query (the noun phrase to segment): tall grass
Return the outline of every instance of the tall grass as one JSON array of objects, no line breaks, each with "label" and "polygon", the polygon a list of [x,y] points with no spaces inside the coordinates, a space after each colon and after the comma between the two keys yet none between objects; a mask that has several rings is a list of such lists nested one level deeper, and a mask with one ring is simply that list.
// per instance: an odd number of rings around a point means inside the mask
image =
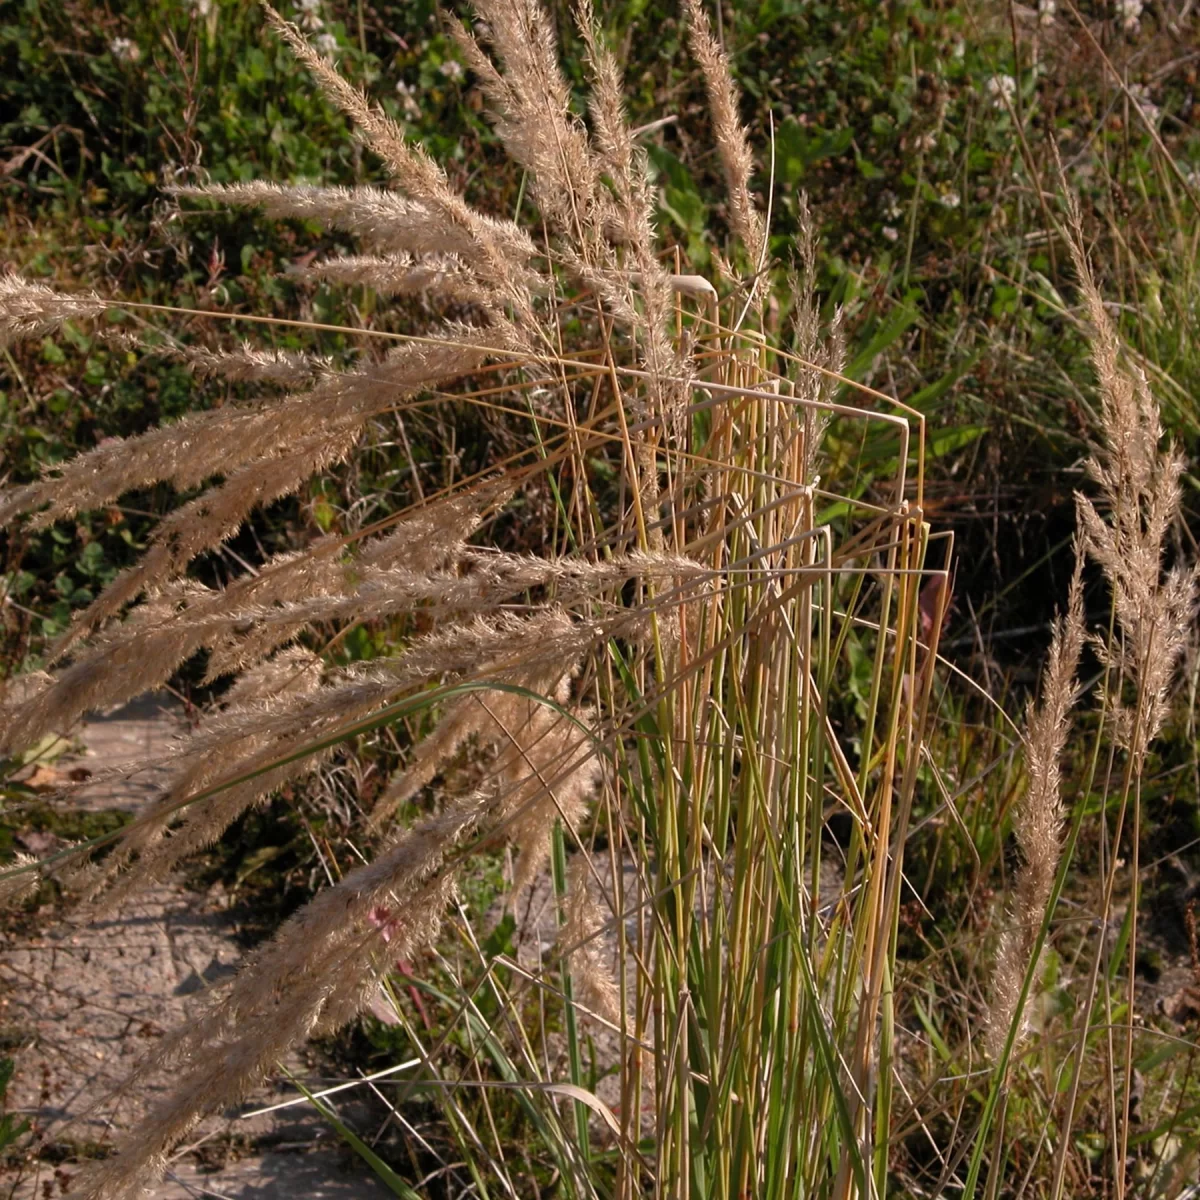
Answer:
[{"label": "tall grass", "polygon": [[[933,714],[941,702],[937,644],[949,605],[952,547],[923,518],[925,424],[917,412],[843,376],[840,325],[821,329],[807,216],[783,340],[766,329],[767,219],[752,198],[750,151],[724,55],[696,1],[684,5],[728,188],[732,249],[714,281],[659,253],[644,154],[623,120],[620,73],[585,2],[575,12],[593,88],[587,120],[573,111],[548,18],[531,0],[479,0],[484,32],[453,26],[539,212],[532,228],[474,210],[434,162],[276,15],[269,20],[394,176],[395,190],[254,184],[177,189],[181,200],[252,205],[354,234],[364,254],[314,264],[312,276],[391,295],[418,292],[449,315],[429,330],[364,329],[357,359],[336,365],[319,353],[322,328],[309,322],[312,354],[155,347],[236,381],[282,389],[97,449],[0,498],[0,515],[46,524],[153,482],[172,483],[182,498],[139,563],[100,595],[53,651],[58,673],[13,681],[0,717],[0,749],[16,752],[88,711],[155,687],[199,653],[211,679],[233,678],[221,705],[177,751],[170,786],[97,860],[87,845],[47,859],[36,868],[101,906],[166,874],[279,788],[313,770],[348,739],[414,717],[432,722],[373,806],[381,842],[374,858],[319,894],[153,1057],[179,1066],[178,1090],[78,1185],[85,1197],[133,1196],[200,1117],[239,1100],[299,1039],[339,1028],[386,994],[422,1065],[407,1086],[434,1096],[478,1194],[528,1195],[541,1179],[569,1196],[870,1197],[891,1191],[899,1111],[921,1115],[905,1041],[899,939],[915,813],[941,805]],[[1112,848],[1138,823],[1138,780],[1164,708],[1195,586],[1191,572],[1162,576],[1166,534],[1178,508],[1178,464],[1160,451],[1154,399],[1126,373],[1079,247],[1076,259],[1096,337],[1105,441],[1091,468],[1105,508],[1081,500],[1082,546],[1111,579],[1117,621],[1103,651],[1111,752],[1127,764]],[[945,1186],[973,1195],[986,1165],[994,1192],[1005,1169],[1004,1106],[1047,933],[1078,836],[1083,808],[1064,813],[1059,770],[1084,632],[1079,578],[1026,731],[1030,790],[1015,819],[1023,861],[992,991],[991,1064],[979,1074],[971,1127],[940,1148]],[[219,589],[186,574],[249,517],[358,449],[372,423],[437,407],[475,406],[522,434],[517,450],[452,488],[372,525],[266,561]],[[560,929],[556,948],[532,969],[477,936],[455,898],[483,852],[514,846],[518,891],[549,869]],[[0,332],[40,336],[74,319],[150,352],[136,321],[167,310],[58,293],[10,276],[0,287]],[[891,477],[857,500],[820,477],[822,436],[830,421],[860,437]],[[538,494],[546,500],[545,554],[516,554],[486,537],[506,504]],[[334,650],[357,623],[391,628],[390,652],[368,664],[338,666]],[[396,965],[445,1015],[434,1042],[393,972]],[[1093,1034],[1102,940],[1079,1021],[1075,1080]],[[1070,1108],[1058,1144],[1058,1194],[1069,1155]],[[514,1122],[539,1149],[516,1156],[507,1136]],[[610,1068],[618,1086],[606,1102],[594,1084]],[[1132,1004],[1122,1078],[1131,1079]],[[380,1166],[399,1195],[411,1186]]]}]

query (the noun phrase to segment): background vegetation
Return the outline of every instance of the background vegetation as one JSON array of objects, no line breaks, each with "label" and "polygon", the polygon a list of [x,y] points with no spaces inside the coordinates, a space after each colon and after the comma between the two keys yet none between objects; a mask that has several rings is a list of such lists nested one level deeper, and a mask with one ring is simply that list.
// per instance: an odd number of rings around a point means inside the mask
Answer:
[{"label": "background vegetation", "polygon": [[[800,1],[732,6],[724,31],[746,100],[745,116],[764,147],[775,137],[771,253],[784,264],[793,248],[797,197],[808,192],[821,235],[821,296],[845,307],[855,349],[850,375],[885,383],[942,429],[933,450],[947,459],[933,498],[972,550],[961,557],[958,595],[978,609],[987,635],[1007,634],[995,594],[1003,586],[1018,627],[1047,617],[1046,588],[1024,586],[1008,559],[1030,566],[1061,539],[1082,421],[1085,345],[1065,301],[1071,273],[1053,231],[1053,144],[1081,195],[1115,312],[1161,388],[1171,430],[1189,448],[1194,442],[1192,317],[1195,281],[1196,64],[1186,6],[1083,7],[1092,45],[1068,8],[954,4],[827,5]],[[99,281],[136,299],[261,312],[298,298],[314,319],[371,323],[373,313],[338,311],[333,293],[313,288],[298,295],[272,278],[278,266],[329,248],[310,231],[235,214],[221,221],[167,215],[159,189],[165,179],[365,181],[379,174],[317,91],[286,86],[297,70],[286,49],[267,39],[251,4],[136,3],[111,14],[92,5],[19,0],[6,6],[0,33],[6,258],[37,278]],[[321,28],[348,74],[379,97],[474,196],[510,210],[520,193],[520,171],[497,149],[481,105],[430,5],[326,4]],[[16,479],[95,441],[222,401],[183,369],[153,371],[82,340],[12,362],[3,404],[4,463]],[[681,44],[679,17],[668,5],[612,5],[604,18],[624,52],[632,122],[665,121],[649,150],[662,182],[662,223],[701,270],[723,236],[716,161],[704,134],[702,88]],[[126,561],[142,530],[136,513],[112,510],[87,525],[85,554],[50,537],[11,594],[38,614],[9,647],[19,657]],[[435,442],[413,445],[419,469],[432,482],[442,459]],[[326,503],[290,519],[333,523],[334,481]],[[377,478],[358,488],[377,495]]]},{"label": "background vegetation", "polygon": [[[1059,202],[1058,161],[1078,196],[1100,287],[1188,462],[1179,548],[1196,551],[1200,364],[1200,110],[1196,106],[1200,17],[1186,1],[1042,4],[766,1],[725,5],[720,23],[758,148],[763,208],[769,196],[773,291],[767,326],[785,326],[801,196],[807,193],[819,232],[818,292],[826,319],[839,304],[846,313],[850,378],[883,389],[930,419],[926,517],[957,535],[956,580],[942,652],[1016,719],[1049,639],[1049,617],[1067,592],[1075,490],[1098,406]],[[378,307],[366,291],[341,293],[278,273],[333,248],[326,230],[239,213],[179,214],[161,198],[167,180],[379,182],[379,169],[247,3],[147,0],[120,5],[14,0],[0,11],[0,189],[6,216],[0,257],[29,277],[149,302],[254,315],[283,312],[348,329],[322,343],[334,355],[354,345],[355,328],[398,328],[423,319],[420,300]],[[927,1195],[953,1170],[936,1154],[980,1108],[964,1056],[1012,863],[1009,822],[1024,779],[991,706],[966,700],[939,715],[938,744],[961,769],[961,823],[919,812],[898,943],[911,1003],[903,1015],[943,1077],[964,1076],[959,1093],[894,1141],[889,1181],[896,1194]],[[1191,904],[1200,874],[1200,768],[1190,702],[1200,661],[1190,656],[1183,700],[1146,770],[1143,893],[1150,918],[1139,952],[1140,1011],[1173,1039],[1139,1047],[1138,1069],[1149,1081],[1129,1178],[1142,1195],[1177,1196],[1195,1171],[1200,1090],[1193,1040],[1199,1015],[1171,970],[1196,954]],[[496,145],[479,93],[430,4],[328,0],[295,6],[327,51],[425,145],[472,200],[493,212],[521,211],[523,175]],[[67,337],[6,348],[0,376],[0,449],[6,481],[21,481],[85,448],[239,396],[238,388],[68,330]],[[649,0],[597,6],[624,63],[632,124],[662,123],[645,141],[660,188],[660,225],[694,270],[708,272],[729,234],[700,81],[673,6]],[[350,532],[480,468],[513,432],[476,410],[451,424],[430,414],[376,438],[369,451],[256,518],[227,548],[250,562],[324,532]],[[141,550],[153,519],[175,502],[164,487],[5,545],[4,668],[10,674],[39,662],[48,640]],[[397,748],[365,737],[349,759],[358,773],[334,774],[239,824],[204,870],[240,891],[261,935],[304,898],[316,862],[308,830],[342,829],[358,819],[366,766]],[[870,498],[893,477],[896,449],[835,425],[821,467],[853,498]],[[1104,1093],[1113,1079],[1087,1080],[1095,1101],[1072,1131],[1074,1195],[1113,1185]],[[1028,1088],[1007,1112],[1015,1193],[1057,1097]],[[408,1033],[369,1023],[344,1039],[339,1050],[372,1067],[406,1054]],[[1085,825],[1067,900],[1088,904],[1110,848]],[[505,516],[510,547],[540,549],[548,515],[532,501]],[[1069,747],[1067,801],[1081,814],[1111,802],[1086,788],[1086,746]],[[847,723],[869,703],[871,663],[847,642]],[[367,624],[338,648],[347,660],[370,657],[388,642],[388,627]],[[1071,1005],[1055,957],[1040,1005],[1048,1026]],[[6,837],[31,820],[28,790],[11,783]],[[555,11],[575,86],[585,82],[567,12]],[[197,564],[200,578],[221,583],[229,567],[219,552]],[[204,345],[214,327],[172,321],[172,335]],[[199,703],[208,697],[186,670],[173,686]],[[1091,617],[1103,621],[1108,600],[1090,585]],[[302,335],[272,330],[273,345],[299,349]],[[478,906],[490,904],[498,878],[480,878]]]}]

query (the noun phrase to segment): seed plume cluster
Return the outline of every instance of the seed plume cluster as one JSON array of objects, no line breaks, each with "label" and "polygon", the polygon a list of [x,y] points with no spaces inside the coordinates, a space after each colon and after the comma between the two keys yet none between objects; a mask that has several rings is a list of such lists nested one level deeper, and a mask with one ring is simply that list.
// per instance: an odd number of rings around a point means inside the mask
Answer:
[{"label": "seed plume cluster", "polygon": [[[195,655],[205,654],[206,682],[229,681],[219,704],[176,746],[158,799],[124,829],[102,861],[71,852],[39,868],[99,908],[113,907],[218,838],[238,817],[337,754],[339,736],[429,692],[442,696],[437,723],[375,799],[372,816],[385,841],[375,859],[317,896],[151,1059],[178,1068],[179,1087],[119,1149],[75,1184],[92,1199],[133,1196],[163,1168],[166,1154],[204,1114],[236,1102],[298,1039],[342,1025],[368,1004],[388,963],[415,955],[437,935],[468,840],[504,838],[518,850],[514,887],[525,887],[544,869],[556,820],[576,839],[604,777],[603,715],[575,695],[578,675],[603,644],[657,645],[666,665],[675,645],[675,616],[713,589],[721,562],[666,550],[659,520],[663,482],[656,444],[679,428],[695,372],[689,341],[675,335],[679,296],[715,297],[707,279],[672,275],[660,262],[648,165],[624,118],[620,72],[585,0],[576,12],[593,90],[589,122],[575,114],[550,19],[534,0],[479,0],[480,36],[455,25],[458,45],[491,103],[498,135],[528,176],[545,237],[473,208],[423,149],[311,47],[300,30],[268,9],[269,21],[387,169],[391,186],[332,187],[260,181],[170,188],[177,203],[255,208],[272,217],[313,221],[357,241],[359,253],[332,255],[297,271],[335,286],[369,286],[382,298],[417,295],[454,314],[432,330],[342,366],[326,355],[257,347],[152,347],[112,321],[96,334],[182,360],[196,373],[246,385],[254,397],[100,446],[0,494],[0,523],[42,529],[156,483],[195,494],[160,521],[142,558],[105,588],[49,651],[54,670],[11,681],[0,696],[0,753],[17,753],[82,717],[160,686]],[[192,564],[235,534],[249,517],[355,453],[371,424],[498,369],[503,378],[555,385],[564,358],[552,313],[566,287],[610,325],[611,365],[632,373],[605,422],[576,435],[612,439],[624,420],[640,422],[640,434],[623,434],[639,519],[587,553],[533,556],[477,544],[476,533],[514,497],[520,476],[495,470],[351,536],[323,535],[217,587],[193,577]],[[94,293],[67,295],[12,274],[0,280],[0,338],[35,337],[122,310]],[[615,987],[593,942],[601,923],[585,878],[576,868],[564,945],[580,971],[580,993],[613,1024],[620,1020]],[[754,236],[750,258],[760,255],[763,230],[746,186],[750,157],[730,109],[735,97],[698,8],[702,56],[731,166],[743,173],[733,204],[735,233]],[[468,743],[491,756],[486,781],[407,829],[393,826],[394,814],[440,776]],[[424,629],[389,657],[338,667],[320,649],[333,630],[416,617]],[[24,859],[4,891],[15,899],[39,878]]]},{"label": "seed plume cluster", "polygon": [[1200,565],[1168,565],[1171,528],[1180,520],[1183,457],[1175,448],[1165,447],[1160,411],[1142,370],[1122,364],[1119,339],[1089,265],[1077,203],[1068,195],[1069,247],[1080,287],[1100,399],[1100,412],[1085,469],[1095,488],[1096,498],[1077,491],[1075,561],[1066,614],[1057,620],[1042,677],[1040,703],[1030,705],[1026,715],[1025,755],[1030,784],[1015,813],[1014,834],[1022,857],[1008,920],[997,952],[986,1031],[987,1052],[998,1059],[1012,1031],[1012,1048],[1019,1048],[1029,1024],[1020,1000],[1029,968],[1037,968],[1037,947],[1063,849],[1065,808],[1061,794],[1061,760],[1070,730],[1070,715],[1080,693],[1078,671],[1085,635],[1081,575],[1086,558],[1097,564],[1112,594],[1118,638],[1091,637],[1089,642],[1105,670],[1107,686],[1097,698],[1112,724],[1117,745],[1127,753],[1130,778],[1140,777],[1148,750],[1168,716],[1172,684],[1197,612]]}]

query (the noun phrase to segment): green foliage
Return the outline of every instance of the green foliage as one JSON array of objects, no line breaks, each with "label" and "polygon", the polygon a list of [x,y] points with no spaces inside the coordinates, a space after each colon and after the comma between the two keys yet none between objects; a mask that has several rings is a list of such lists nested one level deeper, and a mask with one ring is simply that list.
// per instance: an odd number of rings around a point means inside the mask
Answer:
[{"label": "green foliage", "polygon": [[[0,1117],[0,1156],[29,1129],[29,1120],[18,1120],[11,1114],[3,1113]],[[14,1059],[3,1057],[0,1061],[0,1105],[3,1102],[15,1068]]]},{"label": "green foliage", "polygon": [[[201,174],[217,182],[264,178],[350,184],[378,178],[378,172],[317,88],[295,86],[295,59],[264,27],[257,5],[216,1],[207,8],[177,0],[139,0],[105,16],[83,1],[19,0],[0,15],[0,145],[14,148],[16,168],[0,175],[0,194],[37,232],[9,249],[28,276],[58,278],[92,272],[90,247],[105,246],[109,287],[146,302],[265,314],[295,299],[295,289],[277,280],[278,264],[324,247],[311,228],[264,224],[243,213],[215,222],[186,218],[163,229],[162,186]],[[237,396],[237,390],[200,381],[170,358],[115,349],[70,328],[64,338],[3,351],[11,382],[0,393],[0,456],[9,483],[27,480],[106,437],[125,436]],[[379,101],[404,124],[419,115],[419,135],[444,162],[468,164],[473,148],[493,138],[480,116],[464,103],[450,40],[439,30],[432,4],[404,5],[406,38],[395,39],[380,18],[360,30],[358,5],[328,6],[323,26],[345,71],[368,87],[387,78]],[[8,651],[11,662],[40,651],[98,591],[143,550],[148,529],[173,501],[160,489],[126,498],[104,512],[80,514],[73,529],[56,527],[20,545],[21,568],[0,572],[0,586],[15,604]],[[354,499],[334,482],[315,496],[308,517],[288,503],[247,537],[269,545],[288,539],[287,524],[309,519],[328,532]],[[356,321],[360,314],[326,288],[310,295],[314,318],[334,325]],[[223,331],[196,324],[183,339],[227,345]],[[372,464],[385,480],[405,465],[386,454]],[[300,345],[286,330],[273,338],[281,349]],[[359,481],[364,490],[389,494],[369,476]],[[505,187],[511,172],[489,176],[488,183]],[[346,340],[332,335],[326,349],[335,353]],[[431,459],[419,444],[417,460]]]}]

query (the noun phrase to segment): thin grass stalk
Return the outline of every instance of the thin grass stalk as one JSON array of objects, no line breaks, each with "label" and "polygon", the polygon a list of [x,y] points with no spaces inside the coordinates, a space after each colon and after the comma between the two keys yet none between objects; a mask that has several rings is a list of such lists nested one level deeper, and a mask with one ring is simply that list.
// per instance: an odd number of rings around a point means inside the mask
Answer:
[{"label": "thin grass stalk", "polygon": [[[877,756],[882,762],[878,794],[870,811],[870,830],[862,837],[855,830],[848,874],[853,877],[856,854],[861,845],[867,879],[862,917],[856,924],[850,970],[842,975],[847,1014],[852,1003],[856,1005],[854,1047],[851,1056],[852,1099],[850,1104],[857,1152],[863,1160],[872,1157],[864,1151],[868,1137],[868,1119],[875,1023],[882,985],[878,975],[878,949],[885,930],[891,928],[884,911],[885,889],[887,884],[893,797],[892,788],[898,731],[895,719],[887,721],[886,740],[878,753],[873,753],[874,731],[883,688],[887,643],[882,635],[877,642],[868,712],[863,735],[864,754],[859,780],[859,789],[865,792],[870,764]],[[881,630],[889,624],[896,568],[902,564],[899,545],[889,551],[882,603]],[[848,1148],[844,1148],[834,1193],[838,1200],[847,1200],[854,1193]],[[905,579],[900,577],[900,595],[897,601],[897,630],[904,607]],[[857,963],[866,968],[862,994],[858,993]],[[894,662],[896,682],[903,674],[902,663]]]},{"label": "thin grass stalk", "polygon": [[[582,1087],[584,1083],[577,1015],[573,999],[573,983],[568,963],[564,957],[561,969],[561,980],[571,1081],[576,1087]],[[567,884],[566,846],[562,819],[556,818],[553,829],[551,859],[552,881],[560,927],[566,924]],[[585,1171],[590,1161],[590,1144],[588,1126],[588,1110],[580,1100],[572,1101],[577,1144]]]},{"label": "thin grass stalk", "polygon": [[[1103,711],[1093,741],[1088,769],[1080,787],[1080,798],[1075,805],[1050,897],[1021,986],[1019,1008],[1024,1009],[1036,977],[1040,954],[1046,942],[1056,908],[1074,865],[1074,855],[1083,829],[1088,797],[1092,794],[1101,752],[1106,744]],[[984,1106],[977,1127],[969,1141],[965,1142],[959,1155],[952,1159],[938,1186],[943,1186],[969,1148],[970,1152],[968,1172],[963,1189],[963,1200],[973,1200],[989,1138],[1004,1094],[1004,1086],[1020,1027],[1014,1022],[1010,1027],[1000,1054],[994,1064]],[[1079,1032],[1076,1037],[1066,1109],[1059,1130],[1059,1149],[1056,1160],[1052,1200],[1061,1200],[1074,1113],[1077,1103],[1092,1008],[1090,1000],[1081,1007]],[[1101,956],[1098,946],[1089,980],[1089,993],[1094,995]]]}]

